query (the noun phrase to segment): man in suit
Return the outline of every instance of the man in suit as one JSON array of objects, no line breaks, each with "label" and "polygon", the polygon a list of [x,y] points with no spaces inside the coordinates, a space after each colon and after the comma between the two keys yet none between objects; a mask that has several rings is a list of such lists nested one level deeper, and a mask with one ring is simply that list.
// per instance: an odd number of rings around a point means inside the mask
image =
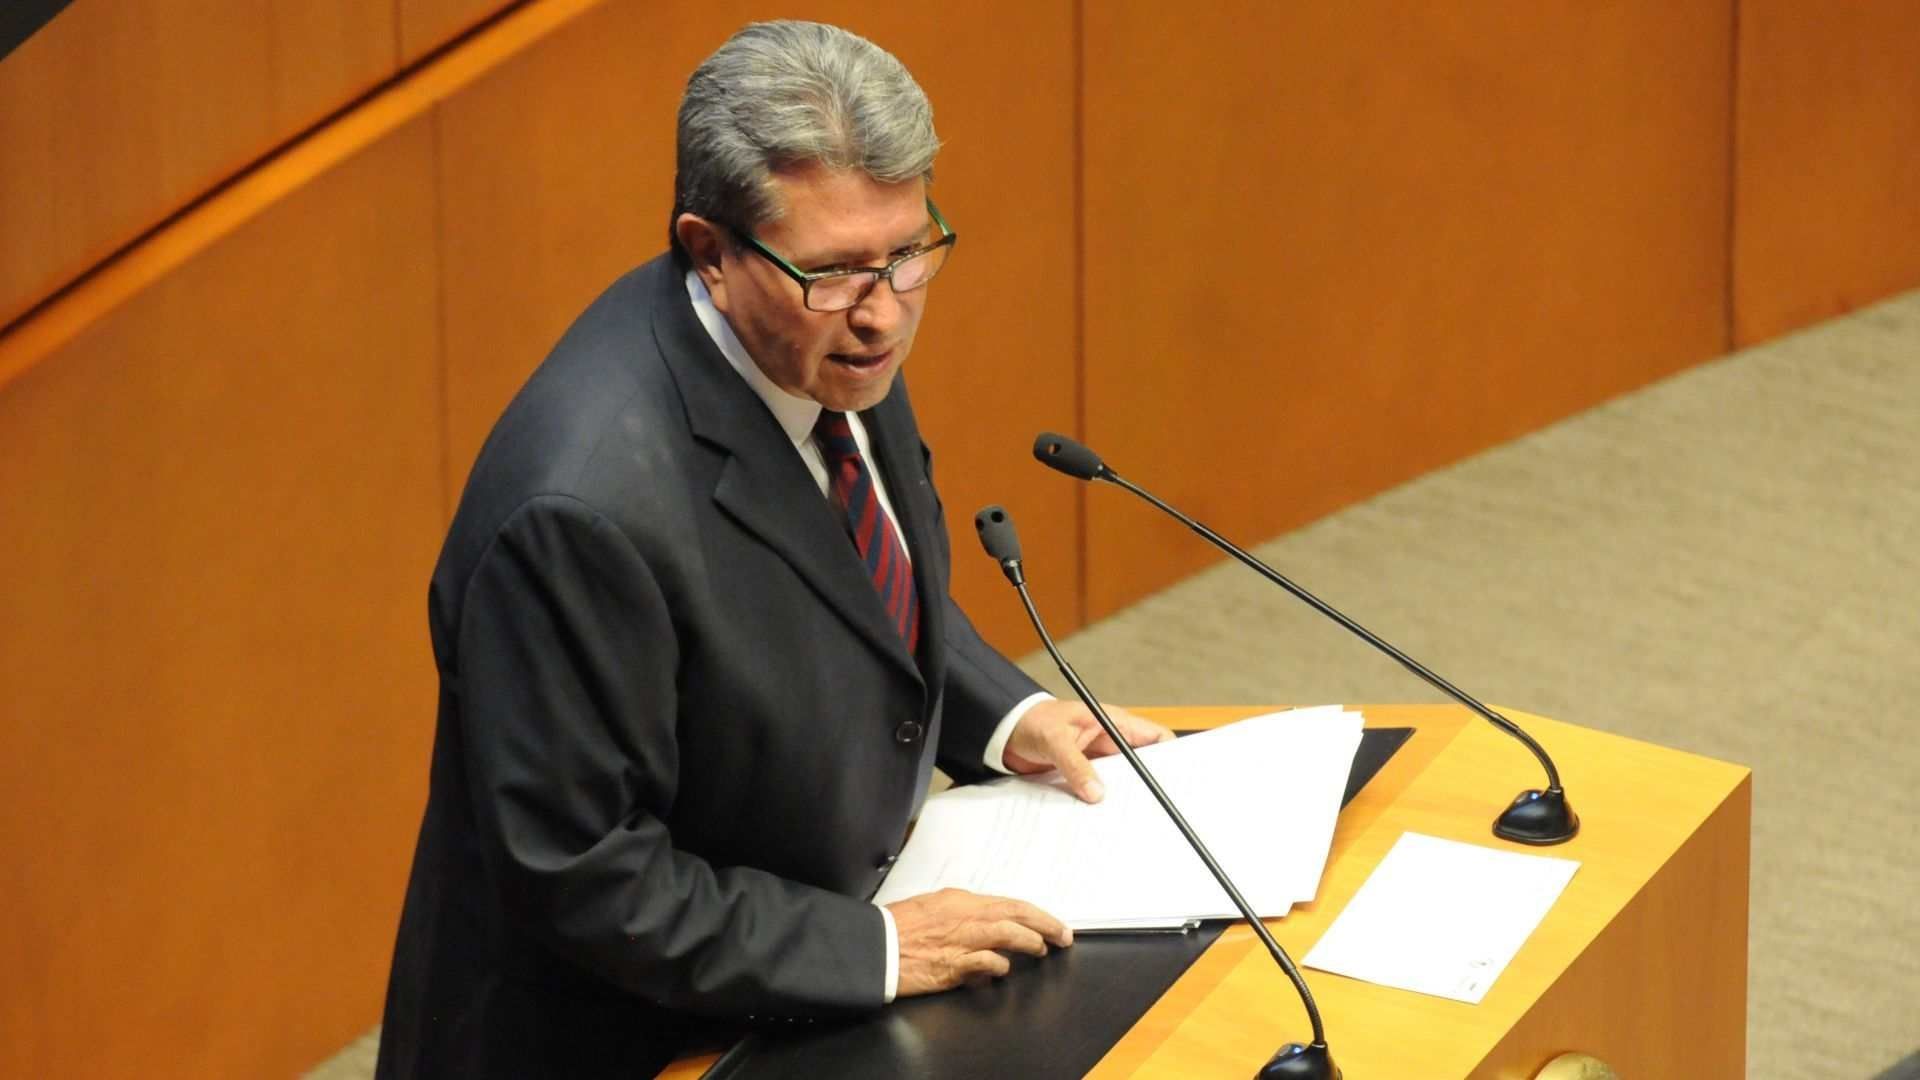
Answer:
[{"label": "man in suit", "polygon": [[[951,257],[956,237],[927,196],[936,141],[925,96],[896,59],[854,35],[818,24],[768,23],[744,29],[694,72],[681,107],[672,251],[620,278],[580,316],[501,417],[474,467],[432,580],[429,619],[442,684],[429,797],[396,948],[379,1063],[382,1077],[647,1075],[713,1021],[808,1018],[860,1010],[1007,971],[1007,954],[1070,944],[1068,929],[1030,904],[951,890],[882,907],[870,903],[939,764],[961,778],[1059,768],[1083,799],[1100,797],[1086,755],[1112,751],[1083,706],[1053,700],[980,639],[948,594],[948,532],[900,372],[936,275]],[[1161,728],[1116,710],[1134,743],[1171,737]]]}]

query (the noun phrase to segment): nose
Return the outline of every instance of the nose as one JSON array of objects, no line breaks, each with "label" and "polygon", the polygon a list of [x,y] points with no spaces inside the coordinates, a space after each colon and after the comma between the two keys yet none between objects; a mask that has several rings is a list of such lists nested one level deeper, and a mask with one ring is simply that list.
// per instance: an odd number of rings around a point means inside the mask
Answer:
[{"label": "nose", "polygon": [[849,323],[855,329],[868,336],[885,337],[899,325],[905,314],[905,308],[901,298],[887,281],[878,281],[865,297],[848,312]]}]

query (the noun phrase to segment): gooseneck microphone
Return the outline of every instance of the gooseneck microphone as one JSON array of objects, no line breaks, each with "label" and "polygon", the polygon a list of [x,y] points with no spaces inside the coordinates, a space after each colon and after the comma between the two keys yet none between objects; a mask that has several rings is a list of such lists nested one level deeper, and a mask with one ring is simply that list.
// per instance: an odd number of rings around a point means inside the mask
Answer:
[{"label": "gooseneck microphone", "polygon": [[1546,769],[1547,789],[1522,791],[1496,820],[1492,831],[1503,839],[1538,846],[1559,844],[1578,832],[1579,820],[1568,802],[1556,768],[1544,749],[1516,724],[1470,696],[1217,533],[1116,473],[1093,450],[1065,436],[1045,431],[1036,438],[1033,449],[1034,458],[1050,468],[1080,480],[1106,480],[1128,490],[1168,514],[1214,545],[1398,662],[1402,667],[1524,744]]},{"label": "gooseneck microphone", "polygon": [[1298,992],[1312,1026],[1312,1044],[1287,1043],[1256,1073],[1256,1080],[1343,1080],[1328,1051],[1320,1014],[1302,975],[1222,869],[1059,650],[1047,631],[1027,590],[1017,534],[1010,517],[1000,506],[988,506],[976,513],[974,521],[984,548],[997,562],[1018,593],[1036,633],[1060,671],[1132,768],[1278,963]]}]

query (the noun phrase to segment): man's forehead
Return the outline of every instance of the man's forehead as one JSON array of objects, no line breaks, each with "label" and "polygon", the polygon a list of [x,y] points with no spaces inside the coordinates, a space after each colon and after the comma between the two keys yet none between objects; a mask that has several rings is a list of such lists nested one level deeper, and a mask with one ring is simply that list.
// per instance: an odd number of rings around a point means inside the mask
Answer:
[{"label": "man's forehead", "polygon": [[792,260],[825,264],[875,256],[921,241],[932,224],[927,209],[924,177],[893,183],[882,182],[859,170],[836,170],[812,164],[775,170],[773,184],[783,214],[763,230],[763,239],[779,239],[786,248],[782,253]]}]

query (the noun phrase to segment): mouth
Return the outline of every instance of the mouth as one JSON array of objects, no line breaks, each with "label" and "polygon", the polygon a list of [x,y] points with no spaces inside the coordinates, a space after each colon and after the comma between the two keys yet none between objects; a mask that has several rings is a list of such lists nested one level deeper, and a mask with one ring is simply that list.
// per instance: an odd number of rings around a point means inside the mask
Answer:
[{"label": "mouth", "polygon": [[894,350],[890,348],[876,353],[829,353],[827,359],[831,362],[856,372],[865,373],[876,372],[884,368],[894,355]]}]

